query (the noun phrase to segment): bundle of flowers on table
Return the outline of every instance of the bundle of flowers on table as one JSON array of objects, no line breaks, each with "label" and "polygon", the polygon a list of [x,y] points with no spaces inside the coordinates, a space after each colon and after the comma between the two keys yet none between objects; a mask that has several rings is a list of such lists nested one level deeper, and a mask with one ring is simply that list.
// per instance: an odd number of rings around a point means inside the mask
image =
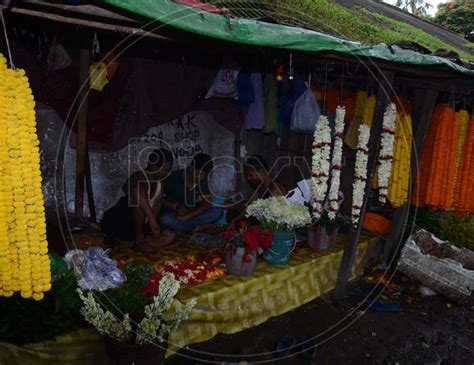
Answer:
[{"label": "bundle of flowers on table", "polygon": [[247,216],[256,218],[264,228],[271,228],[273,232],[273,239],[271,245],[263,256],[267,263],[279,265],[288,264],[290,255],[295,246],[295,238],[294,229],[306,226],[311,224],[312,220],[310,213],[305,205],[291,202],[285,197],[280,196],[257,200],[247,207]]},{"label": "bundle of flowers on table", "polygon": [[199,259],[192,255],[189,255],[184,258],[177,258],[161,263],[155,263],[153,266],[154,270],[163,274],[168,273],[173,274],[180,283],[190,285],[195,285],[200,283],[207,279],[214,279],[223,276],[225,273],[225,266],[222,260],[222,256],[214,251],[210,251],[206,256],[201,259]]},{"label": "bundle of flowers on table", "polygon": [[278,196],[265,199],[258,199],[247,207],[247,217],[254,217],[266,228],[270,228],[274,231],[282,231],[287,232],[292,231],[297,228],[311,224],[311,217],[309,212],[305,205],[291,202],[284,197]]},{"label": "bundle of flowers on table", "polygon": [[262,228],[257,225],[251,225],[249,221],[243,220],[238,223],[238,227],[236,230],[229,228],[224,234],[224,239],[231,245],[235,247],[240,247],[244,248],[244,253],[242,256],[242,262],[250,262],[251,259],[249,255],[253,252],[257,252],[261,253],[263,250],[267,250],[271,245],[273,236],[273,231],[269,228]]}]

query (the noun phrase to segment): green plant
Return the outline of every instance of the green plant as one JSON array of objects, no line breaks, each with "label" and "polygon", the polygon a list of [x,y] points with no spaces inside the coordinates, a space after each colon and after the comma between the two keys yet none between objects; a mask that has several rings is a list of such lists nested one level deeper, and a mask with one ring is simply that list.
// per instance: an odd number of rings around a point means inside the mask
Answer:
[{"label": "green plant", "polygon": [[0,298],[0,305],[0,341],[11,342],[19,345],[42,341],[49,340],[60,334],[64,333],[85,324],[79,312],[82,303],[76,292],[77,286],[77,281],[73,271],[69,270],[60,278],[53,282],[51,290],[45,294],[44,299],[40,301],[26,300],[17,294],[9,298]]},{"label": "green plant", "polygon": [[439,238],[443,239],[456,246],[460,247],[464,247],[474,251],[474,214],[462,217],[457,217],[453,214],[449,214],[441,219],[439,223],[440,227],[439,233]]}]

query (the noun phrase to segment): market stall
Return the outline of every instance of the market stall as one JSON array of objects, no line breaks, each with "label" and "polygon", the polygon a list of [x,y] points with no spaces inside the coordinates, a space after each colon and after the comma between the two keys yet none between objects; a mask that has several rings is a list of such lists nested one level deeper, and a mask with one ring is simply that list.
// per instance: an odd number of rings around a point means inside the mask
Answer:
[{"label": "market stall", "polygon": [[[245,20],[234,30],[232,19],[208,10],[201,11],[172,2],[159,1],[161,8],[146,2],[111,1],[107,3],[162,23],[171,22],[175,29],[223,41],[227,48],[210,53],[189,44],[152,46],[149,39],[125,49],[112,49],[117,35],[96,33],[80,36],[81,45],[59,41],[55,32],[51,46],[53,56],[46,61],[48,71],[31,62],[33,52],[24,39],[37,37],[29,24],[23,26],[30,35],[16,39],[18,62],[31,76],[30,84],[20,69],[14,69],[11,55],[0,64],[0,122],[6,126],[0,162],[1,265],[0,292],[6,312],[34,310],[44,314],[54,308],[58,326],[43,336],[50,339],[65,332],[71,333],[48,343],[36,330],[33,339],[13,330],[13,317],[4,326],[12,331],[7,340],[18,345],[0,343],[0,359],[81,360],[83,352],[103,356],[102,339],[110,356],[129,352],[131,361],[145,361],[143,357],[169,355],[185,346],[255,326],[298,307],[334,289],[334,300],[344,297],[348,281],[362,274],[367,262],[384,251],[383,264],[390,267],[405,234],[410,203],[468,218],[473,212],[473,125],[472,110],[473,71],[444,58],[381,45],[372,48],[309,30]],[[174,171],[194,165],[193,157],[203,152],[215,161],[208,178],[211,208],[226,209],[224,202],[251,191],[245,156],[262,154],[273,165],[254,168],[267,191],[245,205],[243,218],[232,222],[221,215],[211,225],[187,235],[176,229],[174,244],[147,252],[118,239],[110,241],[99,229],[103,213],[123,198],[123,182],[146,167],[145,151],[165,147],[174,157],[169,168]],[[460,85],[456,90],[438,77],[455,75]],[[169,14],[181,10],[187,14],[186,21],[168,19]],[[31,297],[39,303],[30,308],[21,302]],[[62,92],[50,92],[53,78]],[[38,106],[35,113],[33,98],[52,107]],[[92,331],[76,329],[92,325],[102,337]],[[257,44],[260,57],[248,56]],[[67,28],[66,35],[73,39],[77,30]],[[153,342],[162,346],[153,352]],[[370,62],[359,69],[362,60]],[[173,215],[178,206],[171,204]]]}]

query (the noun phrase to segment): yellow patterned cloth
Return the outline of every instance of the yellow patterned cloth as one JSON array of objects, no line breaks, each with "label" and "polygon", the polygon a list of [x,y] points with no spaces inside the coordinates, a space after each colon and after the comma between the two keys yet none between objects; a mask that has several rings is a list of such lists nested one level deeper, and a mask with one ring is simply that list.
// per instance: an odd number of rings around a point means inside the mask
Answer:
[{"label": "yellow patterned cloth", "polygon": [[[209,280],[195,286],[184,286],[180,291],[174,304],[174,309],[192,298],[196,298],[197,304],[188,320],[182,323],[169,339],[170,345],[167,356],[171,355],[180,348],[194,343],[208,340],[220,333],[232,334],[260,324],[272,317],[277,316],[296,308],[318,297],[334,288],[343,251],[344,236],[340,236],[337,251],[330,253],[317,253],[305,247],[298,248],[293,252],[289,265],[277,266],[259,262],[255,274],[249,277],[227,276],[217,280]],[[92,330],[83,330],[59,337],[55,340],[21,347],[0,343],[0,363],[54,364],[61,359],[69,364],[82,364],[91,363],[90,356],[94,356],[97,364],[102,364],[103,355],[103,346],[99,336]],[[351,274],[352,278],[362,274],[366,253],[377,245],[377,240],[364,237],[359,243]],[[150,261],[163,260],[206,251],[206,249],[194,246],[183,245],[162,251],[160,255],[149,257]],[[121,250],[113,257],[119,259],[146,259],[139,254],[130,250]]]},{"label": "yellow patterned cloth", "polygon": [[[180,302],[185,302],[192,298],[197,298],[197,304],[188,320],[180,325],[179,329],[174,332],[169,340],[170,344],[169,355],[175,350],[193,343],[205,341],[220,333],[231,334],[261,324],[271,317],[277,316],[296,308],[318,297],[334,288],[343,251],[341,241],[337,251],[328,254],[317,253],[307,248],[299,248],[292,254],[290,264],[281,266],[271,265],[259,261],[256,272],[251,277],[227,276],[219,280],[208,281],[193,287],[184,287],[177,296]],[[376,240],[365,239],[358,246],[356,255],[351,274],[352,278],[362,274],[365,255],[369,247],[376,244]],[[346,238],[340,235],[341,240]]]}]

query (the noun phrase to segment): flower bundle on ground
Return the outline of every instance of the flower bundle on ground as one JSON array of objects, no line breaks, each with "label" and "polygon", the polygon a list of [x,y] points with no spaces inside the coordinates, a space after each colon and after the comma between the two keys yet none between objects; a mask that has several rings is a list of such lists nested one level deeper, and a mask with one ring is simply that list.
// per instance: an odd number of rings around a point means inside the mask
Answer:
[{"label": "flower bundle on ground", "polygon": [[153,296],[153,302],[144,307],[144,317],[135,327],[131,322],[129,313],[123,314],[123,318],[119,318],[110,311],[103,308],[102,304],[97,301],[95,295],[91,292],[84,293],[81,289],[77,289],[80,297],[83,303],[81,313],[86,321],[93,325],[98,332],[102,334],[107,335],[121,342],[125,343],[142,344],[158,342],[163,342],[169,335],[183,320],[187,319],[196,303],[195,299],[190,300],[183,306],[177,309],[168,320],[167,313],[171,307],[175,296],[179,290],[180,284],[172,274],[166,274],[158,279],[158,288],[156,292]]},{"label": "flower bundle on ground", "polygon": [[323,212],[323,207],[327,192],[330,169],[331,141],[331,131],[328,118],[322,115],[319,119],[316,125],[314,135],[312,157],[312,212],[314,220],[319,220]]},{"label": "flower bundle on ground", "polygon": [[23,70],[7,69],[5,58],[0,54],[0,223],[0,296],[11,296],[15,292],[20,292],[22,297],[40,300],[51,287],[51,276],[46,237],[46,229],[40,170],[39,143],[36,131],[35,104],[28,80]]},{"label": "flower bundle on ground", "polygon": [[352,202],[351,217],[352,224],[355,228],[358,224],[360,219],[360,214],[364,199],[366,183],[367,183],[367,174],[368,152],[368,144],[370,136],[370,128],[364,124],[359,125],[359,137],[358,141],[355,165]]},{"label": "flower bundle on ground", "polygon": [[[222,262],[222,256],[211,250],[204,258],[200,259],[195,257],[196,256],[189,255],[184,258],[178,258],[160,263],[155,263],[153,266],[154,270],[161,274],[173,274],[176,279],[182,284],[192,285],[196,285],[207,279],[214,279],[225,275],[225,267]],[[149,282],[147,286],[144,287],[144,293],[147,295],[153,295],[156,288],[153,282]]]}]

